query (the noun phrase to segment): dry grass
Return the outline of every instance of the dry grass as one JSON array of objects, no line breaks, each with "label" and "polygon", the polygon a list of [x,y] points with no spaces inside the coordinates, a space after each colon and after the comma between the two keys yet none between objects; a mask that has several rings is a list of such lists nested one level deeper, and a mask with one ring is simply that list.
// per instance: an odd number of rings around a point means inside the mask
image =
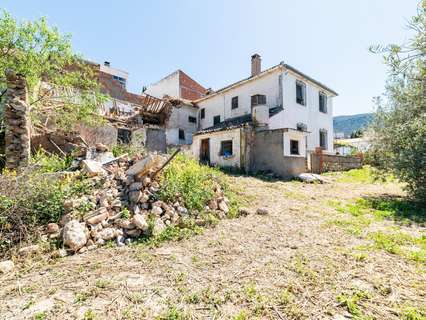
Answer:
[{"label": "dry grass", "polygon": [[0,318],[11,319],[76,319],[338,319],[342,315],[357,319],[421,319],[426,295],[426,272],[424,263],[388,251],[374,245],[369,232],[403,232],[418,239],[426,230],[416,222],[408,225],[387,219],[372,219],[364,231],[352,233],[337,223],[329,222],[346,220],[356,225],[355,215],[338,209],[336,203],[345,208],[361,197],[378,197],[383,194],[402,196],[401,187],[394,183],[379,184],[353,183],[334,175],[326,185],[308,185],[297,182],[265,181],[251,177],[232,177],[233,188],[252,207],[265,206],[271,209],[269,216],[251,216],[222,221],[214,228],[205,230],[203,234],[178,242],[169,242],[156,249],[139,246],[120,248],[106,248],[40,265],[31,260],[15,274],[3,276],[0,292]]}]

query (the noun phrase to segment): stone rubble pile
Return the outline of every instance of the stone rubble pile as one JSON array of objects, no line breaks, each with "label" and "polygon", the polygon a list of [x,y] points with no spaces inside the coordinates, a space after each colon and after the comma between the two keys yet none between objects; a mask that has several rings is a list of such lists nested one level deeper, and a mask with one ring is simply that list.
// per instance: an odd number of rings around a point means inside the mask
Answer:
[{"label": "stone rubble pile", "polygon": [[[65,247],[68,252],[81,253],[94,249],[110,241],[116,242],[117,246],[123,246],[129,244],[137,238],[142,236],[159,235],[167,226],[177,225],[184,219],[188,217],[197,218],[197,212],[190,212],[184,205],[182,197],[178,194],[172,203],[166,203],[158,199],[158,193],[161,187],[156,173],[167,160],[164,156],[156,154],[149,154],[143,158],[130,159],[126,156],[106,161],[105,165],[98,161],[86,159],[81,161],[82,171],[86,173],[96,187],[92,193],[77,199],[67,200],[64,204],[65,213],[58,224],[50,223],[46,226],[45,231],[48,238],[61,238]],[[209,201],[207,210],[214,211],[219,218],[223,218],[229,210],[229,201],[224,195],[219,184],[214,185],[215,197]],[[67,252],[63,249],[57,252],[57,256],[65,256]],[[81,217],[82,208],[91,209]],[[99,146],[97,146],[98,152],[109,152]]]}]

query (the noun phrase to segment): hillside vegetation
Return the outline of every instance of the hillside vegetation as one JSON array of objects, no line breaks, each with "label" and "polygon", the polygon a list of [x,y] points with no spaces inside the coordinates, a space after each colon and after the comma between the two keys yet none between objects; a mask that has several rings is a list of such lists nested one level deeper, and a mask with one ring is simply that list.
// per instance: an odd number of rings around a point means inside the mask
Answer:
[{"label": "hillside vegetation", "polygon": [[365,129],[369,125],[373,119],[374,115],[373,113],[365,113],[363,114],[336,116],[333,119],[334,132],[337,133],[343,132],[345,135],[345,137],[349,137],[351,133],[352,133],[361,129]]}]

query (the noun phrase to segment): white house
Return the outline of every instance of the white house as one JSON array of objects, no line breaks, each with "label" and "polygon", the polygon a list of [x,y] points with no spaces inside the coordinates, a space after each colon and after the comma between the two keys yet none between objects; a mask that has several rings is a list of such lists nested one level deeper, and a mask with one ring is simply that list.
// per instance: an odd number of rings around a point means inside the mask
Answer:
[{"label": "white house", "polygon": [[191,144],[193,134],[199,129],[198,118],[198,108],[190,101],[198,99],[204,96],[206,89],[181,70],[177,70],[155,83],[150,85],[146,90],[145,93],[158,98],[162,98],[167,97],[174,102],[174,107],[166,129],[167,144],[172,145]]},{"label": "white house", "polygon": [[[270,152],[270,157],[277,157],[277,164],[283,165],[281,158],[285,158],[286,162],[297,162],[297,169],[291,170],[290,175],[302,170],[300,158],[306,159],[308,153],[319,147],[326,152],[333,153],[333,98],[338,94],[323,84],[315,80],[291,66],[283,62],[261,72],[261,57],[255,53],[252,57],[251,66],[252,72],[250,77],[237,82],[194,101],[199,108],[200,127],[201,131],[195,135],[192,149],[196,156],[213,164],[226,165],[241,167],[256,166],[255,159],[259,157],[259,153],[249,146],[251,157],[247,153],[246,146],[244,152],[238,150],[242,145],[239,132],[234,132],[233,138],[229,137],[233,131],[248,125],[254,127],[257,139],[261,136],[282,144],[279,151]],[[228,138],[227,147],[232,146],[233,154],[240,153],[234,157],[227,152],[226,157],[220,145],[223,140]],[[261,148],[263,152],[268,153],[268,149],[264,150],[260,141],[257,141],[257,149]],[[257,134],[261,131],[271,131],[274,135]],[[249,156],[251,164],[246,163]],[[207,150],[210,156],[206,159]]]}]

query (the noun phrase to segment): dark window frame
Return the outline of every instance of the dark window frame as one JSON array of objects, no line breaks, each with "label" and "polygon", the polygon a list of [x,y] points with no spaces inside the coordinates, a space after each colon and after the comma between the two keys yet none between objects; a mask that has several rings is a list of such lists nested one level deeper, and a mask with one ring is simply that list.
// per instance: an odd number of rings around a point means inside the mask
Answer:
[{"label": "dark window frame", "polygon": [[303,132],[307,131],[307,125],[303,123],[297,123],[296,128],[298,131],[303,131]]},{"label": "dark window frame", "polygon": [[200,115],[201,119],[204,119],[205,117],[205,108],[202,108],[200,111]]},{"label": "dark window frame", "polygon": [[299,140],[290,139],[290,154],[293,155],[300,155],[300,150],[299,146],[300,144]]},{"label": "dark window frame", "polygon": [[260,105],[265,105],[267,104],[266,95],[256,94],[251,96],[251,107],[257,106]]},{"label": "dark window frame", "polygon": [[328,134],[327,130],[323,129],[320,129],[319,132],[319,145],[321,149],[326,150],[328,147]]},{"label": "dark window frame", "polygon": [[[222,142],[221,140],[220,155],[223,156],[233,156],[233,140],[223,140]],[[226,151],[228,151],[227,154],[226,153],[225,155]]]},{"label": "dark window frame", "polygon": [[195,123],[196,125],[197,121],[197,118],[192,116],[188,116],[188,122],[191,123]]},{"label": "dark window frame", "polygon": [[[220,117],[220,115],[217,115],[213,117],[213,125],[216,125],[220,123],[221,122]],[[218,121],[216,120],[219,119]]]},{"label": "dark window frame", "polygon": [[179,129],[178,133],[179,137],[179,140],[185,140],[185,131],[183,129]]},{"label": "dark window frame", "polygon": [[[303,82],[299,80],[296,80],[296,103],[301,105],[306,106],[306,84]],[[301,96],[300,98],[298,92],[298,87],[302,88],[301,89]]]},{"label": "dark window frame", "polygon": [[231,102],[231,108],[232,110],[237,109],[239,105],[238,104],[239,101],[238,96],[234,96],[236,97],[232,97]]},{"label": "dark window frame", "polygon": [[327,107],[328,99],[327,95],[323,92],[319,92],[319,111],[323,113],[327,113]]}]

